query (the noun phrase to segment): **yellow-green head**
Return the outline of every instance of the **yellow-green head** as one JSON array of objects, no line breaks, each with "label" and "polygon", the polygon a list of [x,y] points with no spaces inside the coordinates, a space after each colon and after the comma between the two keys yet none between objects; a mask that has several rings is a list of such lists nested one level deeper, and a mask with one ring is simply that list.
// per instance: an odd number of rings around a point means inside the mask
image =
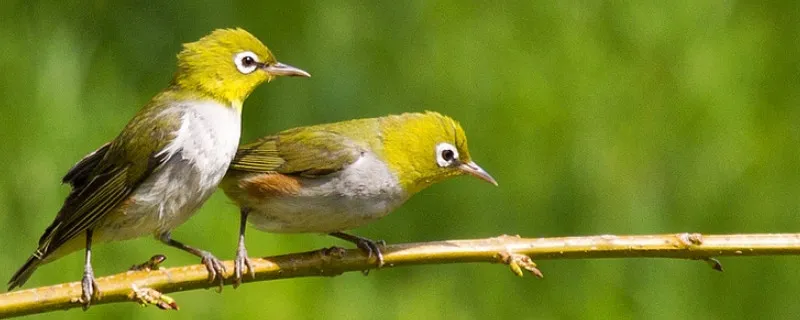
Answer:
[{"label": "yellow-green head", "polygon": [[405,191],[410,195],[415,193],[433,184],[453,176],[468,174],[493,184],[497,185],[496,181],[485,171],[473,161],[469,153],[466,135],[460,124],[451,118],[434,112],[410,113],[380,118],[380,126],[383,145],[383,155],[387,164],[396,174]]},{"label": "yellow-green head", "polygon": [[230,105],[239,106],[253,90],[258,85],[265,81],[270,81],[277,76],[310,76],[307,72],[278,62],[270,51],[262,42],[245,30],[238,28],[236,29],[219,29],[195,42],[184,44],[184,48],[178,55],[178,68],[172,84],[181,89],[203,94]]}]

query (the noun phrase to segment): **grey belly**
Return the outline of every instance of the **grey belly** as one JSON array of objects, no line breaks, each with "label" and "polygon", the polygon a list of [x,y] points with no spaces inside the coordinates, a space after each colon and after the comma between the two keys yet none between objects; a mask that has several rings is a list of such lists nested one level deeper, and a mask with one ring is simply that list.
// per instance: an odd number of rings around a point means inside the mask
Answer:
[{"label": "grey belly", "polygon": [[333,195],[319,197],[294,197],[274,198],[269,201],[251,209],[248,220],[254,227],[263,231],[278,233],[327,233],[352,229],[376,220],[386,215],[404,202],[405,198],[388,196],[365,199]]}]

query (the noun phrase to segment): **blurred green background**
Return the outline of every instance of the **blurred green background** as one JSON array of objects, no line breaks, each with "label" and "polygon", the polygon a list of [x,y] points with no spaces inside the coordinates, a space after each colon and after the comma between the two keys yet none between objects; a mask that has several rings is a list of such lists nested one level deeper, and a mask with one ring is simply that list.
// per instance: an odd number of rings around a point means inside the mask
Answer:
[{"label": "blurred green background", "polygon": [[[303,2],[235,1],[228,3],[177,1],[161,6],[141,2],[0,1],[0,135],[0,226],[0,280],[7,280],[35,248],[37,240],[59,208],[69,189],[58,182],[75,161],[115,136],[137,109],[171,80],[180,43],[194,41],[216,28],[242,26],[264,41],[280,60],[312,72],[311,79],[280,79],[257,89],[245,104],[243,141],[295,126],[412,111],[435,110],[460,119],[468,134],[473,157],[501,183],[498,189],[470,178],[456,178],[427,189],[389,216],[354,233],[392,243],[495,236],[504,233],[535,237],[598,234],[797,232],[800,207],[800,38],[800,6],[796,2],[704,1],[649,2],[537,1],[473,4],[457,1],[343,2],[335,1]],[[383,269],[364,277],[356,272],[333,278],[307,278],[255,283],[218,293],[204,290],[173,294],[182,308],[178,313],[118,304],[40,315],[30,319],[59,319],[63,317],[134,319],[311,318],[342,319],[470,319],[501,318],[564,319],[789,318],[800,314],[800,257],[722,258],[726,273],[717,273],[701,262],[646,259],[539,261],[546,279],[518,278],[501,265],[463,264]],[[218,192],[191,221],[174,232],[175,238],[206,248],[227,260],[234,256],[238,218],[236,209]],[[158,253],[168,254],[168,267],[196,263],[197,259],[147,238],[95,247],[94,261],[97,275],[111,274]],[[348,244],[317,235],[272,235],[251,230],[247,235],[251,255],[262,256]],[[74,254],[39,269],[25,288],[81,279],[82,254]]]}]

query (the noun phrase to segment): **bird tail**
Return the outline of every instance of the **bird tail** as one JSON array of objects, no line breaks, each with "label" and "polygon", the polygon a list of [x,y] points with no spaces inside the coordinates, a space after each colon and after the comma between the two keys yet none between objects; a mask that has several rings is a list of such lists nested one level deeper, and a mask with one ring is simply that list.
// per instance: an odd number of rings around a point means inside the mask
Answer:
[{"label": "bird tail", "polygon": [[39,267],[42,262],[42,257],[43,256],[36,254],[40,252],[37,249],[37,252],[30,256],[23,266],[18,270],[17,270],[8,283],[8,290],[10,291],[17,287],[21,287],[29,278],[35,270]]}]

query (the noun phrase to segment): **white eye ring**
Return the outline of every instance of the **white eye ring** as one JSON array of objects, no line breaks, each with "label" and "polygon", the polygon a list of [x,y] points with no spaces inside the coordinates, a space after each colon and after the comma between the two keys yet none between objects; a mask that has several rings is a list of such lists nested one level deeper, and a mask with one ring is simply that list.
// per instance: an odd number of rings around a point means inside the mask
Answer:
[{"label": "white eye ring", "polygon": [[443,141],[436,146],[436,154],[437,164],[441,167],[447,167],[451,165],[458,160],[459,156],[458,150],[452,145]]},{"label": "white eye ring", "polygon": [[244,51],[236,54],[234,58],[234,62],[239,72],[243,74],[249,74],[255,71],[258,67],[259,62],[258,57],[256,54],[250,51]]}]

